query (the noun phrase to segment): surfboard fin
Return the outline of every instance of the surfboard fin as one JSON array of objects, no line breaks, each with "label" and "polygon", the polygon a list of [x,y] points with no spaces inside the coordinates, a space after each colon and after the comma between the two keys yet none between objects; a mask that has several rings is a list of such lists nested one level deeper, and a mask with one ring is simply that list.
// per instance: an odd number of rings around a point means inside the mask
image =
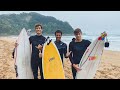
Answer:
[{"label": "surfboard fin", "polygon": [[49,41],[47,44],[48,45],[51,43],[52,39],[50,40]]},{"label": "surfboard fin", "polygon": [[51,37],[48,36],[45,41],[46,41]]}]

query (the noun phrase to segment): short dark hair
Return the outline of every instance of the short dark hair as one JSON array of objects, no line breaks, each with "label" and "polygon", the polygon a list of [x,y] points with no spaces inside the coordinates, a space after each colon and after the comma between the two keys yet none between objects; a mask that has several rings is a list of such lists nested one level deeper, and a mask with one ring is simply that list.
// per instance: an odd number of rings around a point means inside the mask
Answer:
[{"label": "short dark hair", "polygon": [[35,23],[35,30],[36,28],[36,27],[40,26],[42,30],[42,28],[43,28],[41,24],[37,23],[36,25]]},{"label": "short dark hair", "polygon": [[82,32],[80,28],[76,28],[74,31],[74,35],[75,34],[81,33],[82,35]]},{"label": "short dark hair", "polygon": [[56,36],[56,33],[61,33],[62,36],[62,31],[61,30],[57,30],[55,33]]}]

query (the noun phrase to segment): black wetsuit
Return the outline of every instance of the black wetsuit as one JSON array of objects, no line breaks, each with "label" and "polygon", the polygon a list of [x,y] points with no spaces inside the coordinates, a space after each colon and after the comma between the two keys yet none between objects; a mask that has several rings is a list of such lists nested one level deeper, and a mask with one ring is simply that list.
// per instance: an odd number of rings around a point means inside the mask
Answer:
[{"label": "black wetsuit", "polygon": [[63,63],[63,57],[68,58],[66,56],[67,50],[67,46],[64,42],[60,41],[58,42],[56,41],[54,42],[57,47],[62,60]]},{"label": "black wetsuit", "polygon": [[40,70],[41,79],[45,78],[43,77],[42,64],[42,58],[39,58],[39,50],[34,46],[38,46],[39,44],[43,46],[43,45],[45,42],[46,38],[45,37],[41,35],[42,36],[34,35],[36,36],[32,36],[28,39],[30,40],[30,44],[32,45],[32,50],[31,61],[31,65],[34,77],[34,79],[38,79],[38,66]]},{"label": "black wetsuit", "polygon": [[[87,48],[90,44],[91,42],[88,40],[84,40],[84,39],[80,42],[75,42],[75,40],[72,40],[69,45],[69,51],[72,51],[72,53],[71,53],[69,58],[72,64],[79,64],[82,57]],[[75,80],[76,72],[77,72],[75,68],[72,66],[73,79],[74,78]]]}]

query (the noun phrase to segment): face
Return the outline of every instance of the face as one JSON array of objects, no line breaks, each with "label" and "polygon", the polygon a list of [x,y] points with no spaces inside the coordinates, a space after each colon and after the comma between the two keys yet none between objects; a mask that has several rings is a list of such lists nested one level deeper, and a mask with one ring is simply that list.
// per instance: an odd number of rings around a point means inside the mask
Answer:
[{"label": "face", "polygon": [[82,39],[82,33],[78,32],[80,33],[75,34],[76,39],[78,40]]},{"label": "face", "polygon": [[35,28],[36,33],[39,35],[43,34],[42,33],[42,29],[41,26],[39,26]]},{"label": "face", "polygon": [[56,41],[60,41],[62,36],[61,33],[56,33],[55,37],[56,35]]}]

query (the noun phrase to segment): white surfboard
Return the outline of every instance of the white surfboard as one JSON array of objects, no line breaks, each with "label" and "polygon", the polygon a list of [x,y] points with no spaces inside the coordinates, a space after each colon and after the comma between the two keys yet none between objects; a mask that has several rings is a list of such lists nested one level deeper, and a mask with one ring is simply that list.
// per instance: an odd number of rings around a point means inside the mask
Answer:
[{"label": "white surfboard", "polygon": [[99,37],[91,43],[85,52],[79,64],[79,67],[81,70],[77,72],[76,77],[76,79],[93,79],[98,68],[101,58],[104,48],[104,43],[106,35],[105,31],[104,33],[102,33],[100,37]]},{"label": "white surfboard", "polygon": [[17,43],[19,44],[15,50],[15,65],[17,65],[18,79],[33,79],[33,75],[31,67],[31,52],[29,40],[29,35],[28,37],[27,33],[25,29],[21,29],[23,30],[21,31],[19,36],[18,37]]}]

